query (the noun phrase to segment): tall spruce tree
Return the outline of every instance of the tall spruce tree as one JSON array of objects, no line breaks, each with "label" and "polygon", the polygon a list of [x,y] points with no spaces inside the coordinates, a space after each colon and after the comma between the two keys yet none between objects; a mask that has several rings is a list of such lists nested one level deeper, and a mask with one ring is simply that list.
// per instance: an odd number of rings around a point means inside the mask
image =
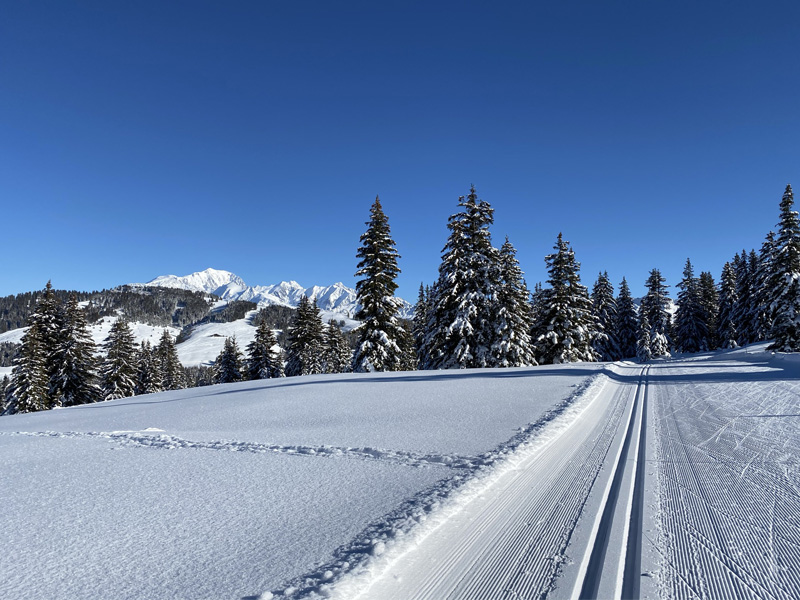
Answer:
[{"label": "tall spruce tree", "polygon": [[694,275],[694,271],[691,261],[687,259],[683,273],[683,278],[678,285],[679,290],[678,297],[678,308],[676,314],[676,347],[680,352],[693,353],[707,350],[706,341],[708,337],[707,326],[701,299],[698,279]]},{"label": "tall spruce tree", "polygon": [[719,308],[719,292],[713,276],[710,272],[701,272],[698,281],[698,288],[702,310],[702,317],[705,324],[706,335],[705,342],[705,347],[709,350],[715,350],[719,345],[716,333]]},{"label": "tall spruce tree", "polygon": [[640,311],[639,318],[637,338],[636,355],[637,359],[641,362],[647,362],[651,360],[653,356],[653,353],[651,349],[651,344],[652,328],[649,322],[646,311]]},{"label": "tall spruce tree", "polygon": [[607,272],[602,272],[595,283],[591,295],[594,313],[597,319],[599,328],[604,335],[597,336],[593,346],[602,361],[616,361],[622,358],[617,331],[618,309],[613,292],[613,288]]},{"label": "tall spruce tree", "polygon": [[161,368],[161,385],[164,390],[175,390],[187,388],[187,380],[185,371],[178,357],[176,345],[171,335],[168,330],[164,329],[158,345],[155,349],[155,353]]},{"label": "tall spruce tree", "polygon": [[717,324],[717,337],[720,347],[725,349],[738,348],[738,334],[736,329],[735,314],[735,310],[737,302],[737,295],[736,274],[734,269],[730,262],[726,262],[723,268],[720,282],[719,305],[719,310]]},{"label": "tall spruce tree", "polygon": [[35,309],[29,318],[29,325],[36,324],[42,348],[44,364],[48,380],[48,400],[47,407],[52,408],[64,393],[59,389],[58,373],[61,361],[59,351],[64,340],[64,314],[61,306],[49,280],[37,301]]},{"label": "tall spruce tree", "polygon": [[555,247],[556,252],[545,257],[548,268],[550,291],[544,295],[539,330],[544,332],[535,340],[537,361],[541,364],[553,364],[583,361],[595,361],[599,358],[592,345],[600,333],[587,288],[580,283],[579,271],[580,265],[575,259],[574,252],[559,232]]},{"label": "tall spruce tree", "polygon": [[616,331],[619,343],[620,353],[623,358],[631,358],[637,355],[638,323],[636,307],[626,280],[623,276],[616,302],[617,306]]},{"label": "tall spruce tree", "polygon": [[248,379],[253,380],[283,377],[283,364],[280,351],[277,347],[277,341],[273,332],[266,320],[262,319],[257,327],[254,339],[247,347],[247,371]]},{"label": "tall spruce tree", "polygon": [[361,246],[357,252],[358,262],[356,277],[364,277],[355,284],[359,307],[355,317],[363,323],[359,330],[359,339],[353,359],[354,372],[395,371],[401,370],[403,352],[400,346],[404,333],[397,316],[401,301],[393,295],[397,287],[395,280],[400,271],[397,262],[399,257],[392,238],[389,223],[377,196],[370,210],[367,230],[360,238]]},{"label": "tall spruce tree", "polygon": [[225,339],[224,346],[222,350],[215,360],[213,379],[215,384],[232,383],[244,380],[243,371],[243,357],[234,336]]},{"label": "tall spruce tree", "polygon": [[13,364],[12,376],[7,391],[7,403],[4,414],[26,413],[49,409],[49,379],[46,368],[44,347],[38,323],[34,321],[28,328],[21,340],[21,346]]},{"label": "tall spruce tree", "polygon": [[149,341],[142,341],[138,356],[135,394],[137,395],[154,393],[162,391],[162,384],[161,380],[162,372],[156,354]]},{"label": "tall spruce tree", "polygon": [[737,303],[735,308],[734,317],[737,327],[739,345],[746,345],[754,342],[756,337],[755,330],[753,302],[753,274],[751,270],[747,252],[743,250],[741,255],[737,254],[734,258],[733,266],[736,272],[737,290]]},{"label": "tall spruce tree", "polygon": [[104,345],[106,352],[106,356],[101,368],[103,400],[109,400],[133,396],[136,392],[136,376],[137,372],[136,357],[136,349],[134,345],[134,338],[128,323],[124,320],[120,319],[114,322]]},{"label": "tall spruce tree", "polygon": [[536,365],[530,333],[532,322],[531,318],[530,293],[523,278],[523,273],[516,258],[516,250],[507,237],[499,252],[500,286],[498,292],[498,307],[496,313],[496,323],[495,340],[492,347],[493,364],[498,367],[512,367]]},{"label": "tall spruce tree", "polygon": [[61,333],[59,345],[53,354],[57,359],[56,370],[51,379],[51,390],[59,394],[53,401],[54,406],[69,406],[96,402],[102,399],[97,370],[96,347],[90,333],[84,311],[80,306],[76,295],[72,294],[68,300],[63,319],[64,327]]},{"label": "tall spruce tree", "polygon": [[773,272],[770,282],[772,301],[771,308],[773,319],[771,337],[775,340],[768,348],[783,352],[795,352],[800,350],[800,220],[794,208],[794,201],[791,186],[787,186],[780,205],[780,216],[779,229],[773,261]]},{"label": "tall spruce tree", "polygon": [[647,293],[642,300],[641,309],[645,314],[651,330],[650,351],[654,357],[669,356],[671,343],[670,335],[671,321],[668,309],[669,303],[666,281],[662,276],[659,269],[652,269],[646,283]]},{"label": "tall spruce tree", "polygon": [[324,372],[322,357],[324,346],[323,326],[316,301],[311,302],[307,297],[303,296],[296,310],[295,316],[289,331],[287,353],[287,361],[285,369],[286,376],[295,376],[316,374]]},{"label": "tall spruce tree", "polygon": [[430,293],[430,289],[426,289],[421,282],[419,291],[417,303],[415,304],[412,325],[412,332],[416,357],[416,362],[417,368],[423,368],[427,361],[424,352],[424,347],[428,318],[428,310]]},{"label": "tall spruce tree", "polygon": [[499,252],[492,246],[489,227],[493,222],[493,210],[488,202],[478,199],[474,185],[467,196],[458,198],[461,211],[450,216],[447,224],[450,234],[444,248],[437,283],[432,287],[427,329],[423,352],[426,358],[425,369],[466,368],[496,366],[492,350],[497,338],[495,315],[500,285],[499,264]]},{"label": "tall spruce tree", "polygon": [[352,360],[353,353],[342,332],[334,320],[331,320],[328,325],[324,330],[324,353],[323,360],[325,373],[345,373],[351,370],[353,361]]},{"label": "tall spruce tree", "polygon": [[775,234],[770,230],[765,239],[759,253],[754,281],[756,304],[758,312],[757,317],[757,337],[759,341],[768,339],[771,334],[774,317],[772,307],[774,299],[771,281],[774,269],[774,260],[776,245]]}]

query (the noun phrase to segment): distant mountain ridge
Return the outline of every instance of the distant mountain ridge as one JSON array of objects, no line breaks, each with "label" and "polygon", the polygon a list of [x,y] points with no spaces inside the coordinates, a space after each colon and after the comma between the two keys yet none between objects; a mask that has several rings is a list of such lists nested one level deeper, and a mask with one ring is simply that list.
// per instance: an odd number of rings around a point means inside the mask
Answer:
[{"label": "distant mountain ridge", "polygon": [[[321,310],[344,315],[353,318],[358,308],[356,291],[340,282],[327,286],[313,286],[306,288],[295,281],[285,281],[277,284],[249,286],[238,276],[228,271],[211,268],[184,276],[166,275],[160,276],[144,284],[130,284],[136,286],[147,286],[177,288],[193,291],[211,293],[225,300],[246,300],[263,306],[278,305],[295,308],[303,296],[316,300]],[[414,306],[402,299],[400,317],[411,318]]]}]

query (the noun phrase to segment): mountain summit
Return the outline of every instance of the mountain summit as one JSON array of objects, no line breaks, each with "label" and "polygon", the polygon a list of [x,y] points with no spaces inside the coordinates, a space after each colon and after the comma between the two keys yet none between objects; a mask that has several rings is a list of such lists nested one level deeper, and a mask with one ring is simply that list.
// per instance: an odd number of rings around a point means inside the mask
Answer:
[{"label": "mountain summit", "polygon": [[[325,287],[319,286],[304,287],[296,281],[286,281],[276,284],[261,286],[249,286],[238,276],[228,271],[209,269],[184,276],[166,275],[160,276],[142,285],[160,287],[177,288],[214,294],[225,300],[244,300],[256,303],[262,306],[276,305],[296,307],[303,296],[316,300],[321,310],[344,315],[352,318],[357,310],[356,291],[340,282]],[[413,311],[412,305],[403,300],[399,315],[404,318],[411,318]]]}]

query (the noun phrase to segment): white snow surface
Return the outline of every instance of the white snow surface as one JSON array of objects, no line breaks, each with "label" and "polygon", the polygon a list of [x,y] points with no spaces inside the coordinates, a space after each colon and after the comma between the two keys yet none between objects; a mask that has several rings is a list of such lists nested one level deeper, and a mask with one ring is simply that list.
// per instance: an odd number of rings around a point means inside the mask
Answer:
[{"label": "white snow surface", "polygon": [[377,532],[390,538],[399,516],[432,509],[435,499],[496,462],[540,424],[600,367],[593,365],[498,370],[326,375],[224,385],[163,393],[0,419],[0,503],[3,507],[0,541],[4,556],[4,577],[0,579],[0,598],[245,598],[284,589],[327,564],[319,579],[339,577],[350,566],[338,559],[345,550],[354,565],[382,548],[378,542],[364,550],[362,541]]}]

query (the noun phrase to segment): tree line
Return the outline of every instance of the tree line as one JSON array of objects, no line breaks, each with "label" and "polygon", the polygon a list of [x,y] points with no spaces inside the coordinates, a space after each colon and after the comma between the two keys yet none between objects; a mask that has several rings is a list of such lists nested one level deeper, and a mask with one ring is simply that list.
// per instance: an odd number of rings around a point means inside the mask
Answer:
[{"label": "tree line", "polygon": [[[375,198],[357,254],[358,329],[351,333],[354,349],[336,322],[323,325],[315,299],[303,298],[296,310],[262,311],[254,320],[256,335],[243,354],[234,338],[227,339],[210,372],[206,368],[184,369],[178,360],[174,341],[166,330],[155,348],[145,341],[137,349],[127,321],[117,320],[104,344],[104,357],[98,358],[77,293],[61,302],[49,282],[35,303],[10,380],[3,382],[6,414],[66,406],[204,384],[326,373],[521,366],[587,361],[611,361],[634,357],[643,361],[677,352],[688,353],[735,347],[763,340],[773,340],[770,349],[785,352],[800,351],[800,224],[791,187],[787,186],[780,204],[778,233],[768,232],[760,251],[743,251],[723,266],[719,285],[708,271],[696,276],[690,259],[686,260],[673,319],[668,287],[658,268],[651,270],[645,284],[647,291],[638,309],[623,276],[617,296],[606,272],[600,273],[591,291],[580,282],[580,265],[569,242],[559,233],[552,252],[546,256],[547,286],[537,284],[529,291],[512,244],[507,237],[499,249],[492,244],[490,228],[495,210],[472,189],[458,200],[459,210],[448,219],[449,236],[442,252],[438,278],[432,285],[421,285],[411,324],[398,317],[400,301],[395,296],[399,256],[379,198]],[[220,317],[241,316],[253,306],[240,302]],[[279,344],[273,328],[280,321],[284,342]]]}]

